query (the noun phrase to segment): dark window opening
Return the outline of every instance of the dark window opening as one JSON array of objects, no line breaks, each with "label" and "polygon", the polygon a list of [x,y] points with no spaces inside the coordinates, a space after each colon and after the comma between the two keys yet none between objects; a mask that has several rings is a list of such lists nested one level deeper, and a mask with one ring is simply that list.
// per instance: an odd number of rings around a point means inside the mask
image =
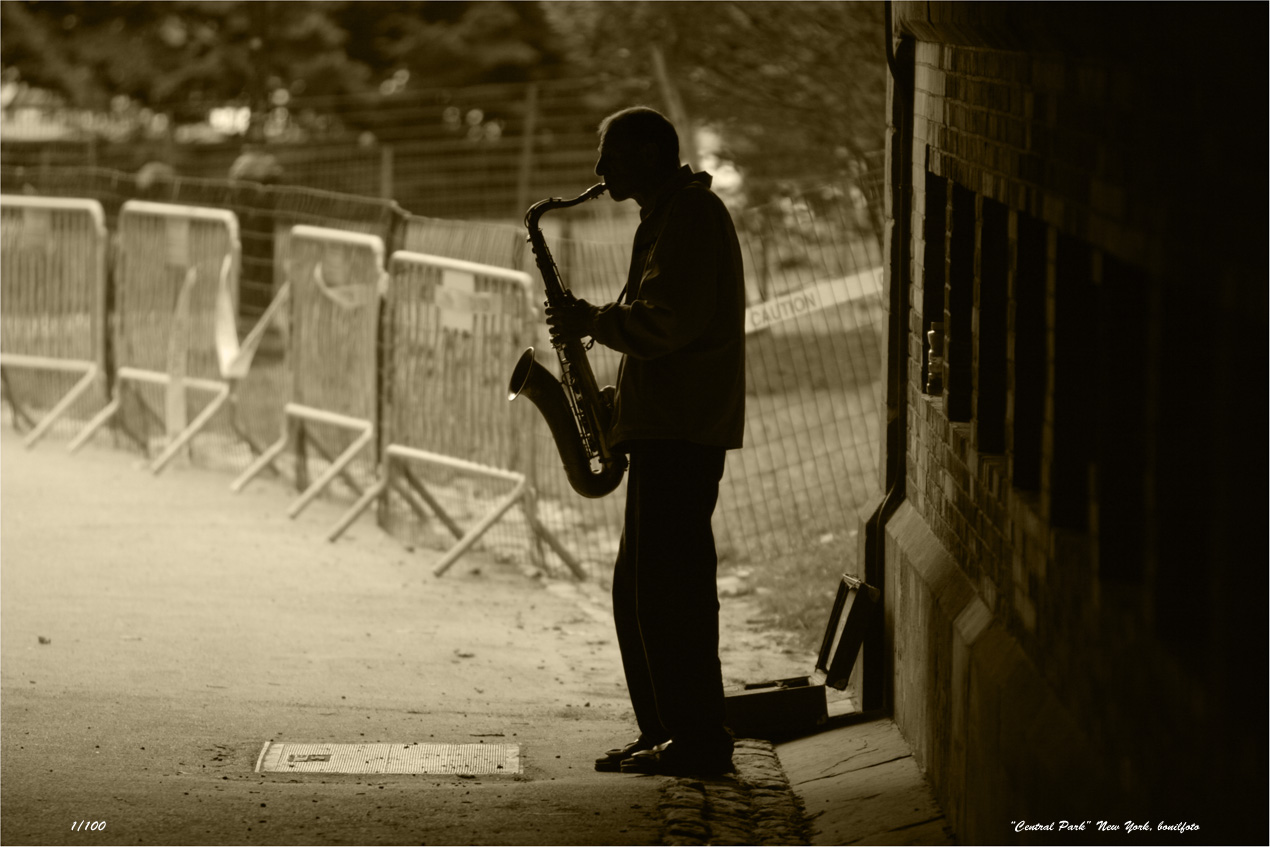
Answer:
[{"label": "dark window opening", "polygon": [[1008,210],[1003,204],[985,197],[982,201],[980,235],[976,338],[977,342],[975,401],[976,446],[983,453],[1002,453],[1005,449],[1006,386],[1007,378],[1007,334]]},{"label": "dark window opening", "polygon": [[1089,473],[1092,456],[1092,404],[1094,396],[1096,358],[1093,354],[1097,328],[1097,303],[1092,283],[1092,256],[1089,244],[1059,233],[1055,265],[1056,279],[1054,297],[1053,385],[1052,452],[1050,458],[1050,518],[1053,525],[1073,529],[1085,529],[1088,523]]},{"label": "dark window opening", "polygon": [[1043,422],[1047,378],[1046,367],[1046,314],[1047,232],[1044,224],[1032,216],[1020,213],[1017,218],[1016,264],[1012,287],[1014,340],[1013,363],[1013,417],[1012,440],[1014,487],[1035,492],[1040,489]]},{"label": "dark window opening", "polygon": [[953,182],[950,215],[950,229],[948,247],[945,329],[946,371],[948,377],[946,387],[946,410],[950,421],[969,422],[972,416],[973,366],[974,259],[976,219],[975,193]]},{"label": "dark window opening", "polygon": [[922,300],[923,332],[928,333],[933,330],[936,336],[933,346],[929,335],[925,336],[927,340],[927,356],[922,368],[922,384],[928,393],[942,393],[944,350],[945,273],[946,267],[945,241],[947,230],[947,179],[928,172],[925,177],[924,270]]},{"label": "dark window opening", "polygon": [[[1204,565],[1211,560],[1212,541],[1213,460],[1218,429],[1213,418],[1216,402],[1213,375],[1216,364],[1211,342],[1216,333],[1211,294],[1189,279],[1185,285],[1177,282],[1163,287],[1159,370],[1161,382],[1153,411],[1159,430],[1154,468],[1155,474],[1156,621],[1161,637],[1182,655],[1200,651],[1208,641],[1195,634],[1208,632],[1210,587]],[[1263,574],[1265,565],[1251,561],[1241,564]],[[1264,474],[1264,466],[1248,465],[1248,474]],[[1248,432],[1249,440],[1263,438],[1264,432]]]},{"label": "dark window opening", "polygon": [[1105,579],[1137,582],[1142,577],[1147,466],[1147,444],[1148,361],[1150,312],[1147,280],[1142,272],[1113,258],[1104,257],[1098,293],[1098,361],[1095,371],[1097,394],[1096,446],[1099,574]]}]

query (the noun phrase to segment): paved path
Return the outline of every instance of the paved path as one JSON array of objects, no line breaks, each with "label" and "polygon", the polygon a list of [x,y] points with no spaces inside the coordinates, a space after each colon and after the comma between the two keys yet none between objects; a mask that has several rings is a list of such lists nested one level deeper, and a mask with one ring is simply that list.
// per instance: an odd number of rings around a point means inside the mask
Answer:
[{"label": "paved path", "polygon": [[[232,496],[226,474],[175,465],[156,479],[142,469],[139,457],[93,444],[74,457],[53,439],[29,452],[7,426],[0,431],[0,745],[0,840],[7,844],[233,843],[247,844],[655,844],[710,816],[716,842],[796,843],[799,839],[792,795],[770,793],[783,778],[770,746],[754,743],[738,756],[742,778],[709,784],[593,771],[593,755],[633,733],[611,621],[590,589],[538,582],[473,553],[441,579],[430,576],[438,553],[407,551],[364,519],[335,546],[322,539],[343,506],[318,502],[293,522],[284,516],[293,494],[267,478]],[[268,740],[306,742],[514,743],[520,745],[525,773],[517,777],[266,775],[253,772],[262,744]],[[748,650],[742,633],[725,658],[725,671],[746,678],[788,675],[791,669]],[[731,797],[731,805],[690,803],[707,789]],[[105,821],[103,831],[72,831],[76,821]]]},{"label": "paved path", "polygon": [[[283,514],[291,495],[267,480],[234,497],[223,474],[177,467],[154,479],[129,454],[91,447],[73,458],[52,440],[28,453],[9,429],[2,431],[0,615],[2,795],[0,838],[6,843],[399,843],[640,844],[658,841],[662,779],[598,774],[589,767],[593,754],[630,734],[629,711],[608,624],[568,592],[556,592],[474,556],[440,580],[429,576],[434,554],[408,553],[366,521],[337,546],[321,539],[340,509],[320,502],[294,522]],[[261,745],[267,740],[520,743],[525,771],[519,779],[436,777],[280,777],[252,772]],[[79,820],[107,822],[105,832],[71,832]]]}]

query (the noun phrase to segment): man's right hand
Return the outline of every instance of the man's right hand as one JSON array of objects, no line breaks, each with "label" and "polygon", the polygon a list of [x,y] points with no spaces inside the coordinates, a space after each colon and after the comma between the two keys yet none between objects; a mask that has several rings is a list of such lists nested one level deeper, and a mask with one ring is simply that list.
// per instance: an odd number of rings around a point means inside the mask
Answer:
[{"label": "man's right hand", "polygon": [[576,299],[567,304],[558,306],[547,306],[546,311],[546,321],[550,329],[552,341],[565,341],[583,338],[591,334],[597,308],[583,299]]}]

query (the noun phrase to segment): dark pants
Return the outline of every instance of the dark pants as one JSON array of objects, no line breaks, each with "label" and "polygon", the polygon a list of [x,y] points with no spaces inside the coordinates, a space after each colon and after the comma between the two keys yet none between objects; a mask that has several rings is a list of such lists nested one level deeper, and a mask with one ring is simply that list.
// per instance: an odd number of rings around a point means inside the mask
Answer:
[{"label": "dark pants", "polygon": [[724,698],[719,654],[719,607],[716,581],[717,559],[711,523],[725,460],[725,450],[679,441],[642,441],[630,446],[625,523],[613,579],[614,618],[629,692],[642,737],[654,743],[674,739],[677,745],[712,751],[731,748],[731,737],[724,727]]}]

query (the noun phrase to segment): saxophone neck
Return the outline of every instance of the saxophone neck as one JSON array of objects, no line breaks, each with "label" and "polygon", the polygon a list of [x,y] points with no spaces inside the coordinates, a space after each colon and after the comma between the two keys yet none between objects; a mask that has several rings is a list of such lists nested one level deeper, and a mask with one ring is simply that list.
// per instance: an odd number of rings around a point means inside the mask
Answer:
[{"label": "saxophone neck", "polygon": [[525,218],[525,225],[531,236],[538,231],[538,222],[542,215],[548,211],[561,208],[567,208],[598,197],[606,191],[608,187],[603,183],[597,183],[573,199],[549,198],[537,202],[527,210]]}]

